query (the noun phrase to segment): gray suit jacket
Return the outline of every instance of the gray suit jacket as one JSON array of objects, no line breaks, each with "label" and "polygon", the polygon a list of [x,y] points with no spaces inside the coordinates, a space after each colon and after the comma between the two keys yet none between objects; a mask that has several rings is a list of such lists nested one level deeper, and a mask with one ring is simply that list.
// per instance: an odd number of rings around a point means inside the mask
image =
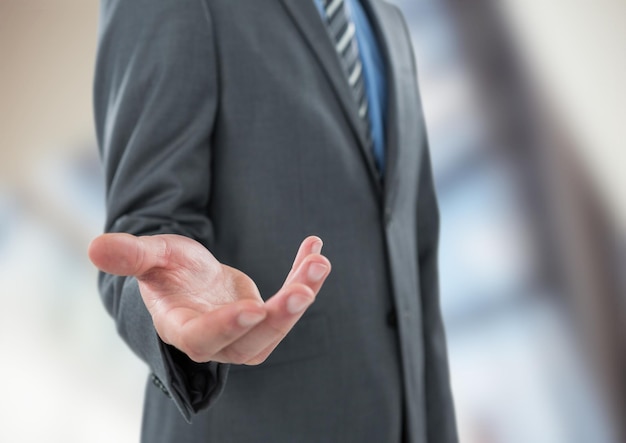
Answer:
[{"label": "gray suit jacket", "polygon": [[240,269],[252,277],[265,297],[279,289],[300,241],[309,234],[320,235],[334,269],[313,306],[263,365],[251,367],[195,362],[159,340],[133,279],[100,275],[101,295],[125,342],[149,365],[153,380],[147,386],[143,431],[145,442],[398,442],[404,439],[411,442],[451,443],[457,441],[437,283],[438,216],[412,50],[405,24],[397,8],[381,0],[363,0],[383,48],[388,68],[387,163],[384,184],[379,178],[365,140],[365,131],[337,56],[313,0],[102,0],[100,36],[95,85],[95,117],[108,188],[106,230],[138,234],[177,233],[199,240],[222,262]]}]

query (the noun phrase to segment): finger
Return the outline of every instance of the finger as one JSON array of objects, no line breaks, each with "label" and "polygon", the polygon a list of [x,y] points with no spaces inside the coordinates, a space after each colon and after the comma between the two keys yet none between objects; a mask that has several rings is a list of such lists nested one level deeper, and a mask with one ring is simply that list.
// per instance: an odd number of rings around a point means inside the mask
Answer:
[{"label": "finger", "polygon": [[299,267],[293,270],[283,286],[284,287],[296,283],[307,285],[316,293],[319,291],[326,278],[329,274],[331,269],[331,264],[327,258],[319,254],[310,254],[303,259]]},{"label": "finger", "polygon": [[302,242],[295,258],[290,272],[285,281],[285,283],[288,283],[295,272],[301,265],[306,257],[311,254],[320,254],[323,244],[322,240],[316,236],[309,236]]},{"label": "finger", "polygon": [[[293,275],[293,283],[281,289],[278,294],[270,299],[266,305],[268,312],[268,317],[264,323],[267,323],[281,332],[271,343],[251,360],[248,364],[257,364],[264,361],[282,340],[288,331],[280,330],[286,326],[290,331],[313,301],[309,300],[302,294],[298,294],[293,288],[303,285],[312,290],[316,297],[331,269],[330,263],[325,257],[312,255],[308,257]],[[282,293],[289,294],[291,291],[296,293],[282,297]]]},{"label": "finger", "polygon": [[[169,316],[157,330],[164,341],[178,348],[196,362],[216,361],[215,356],[219,354],[221,350],[240,338],[266,318],[266,311],[261,303],[248,301],[241,301],[226,305],[216,310],[199,314],[184,309],[177,312],[171,312]],[[239,363],[240,361],[234,360],[227,363]]]},{"label": "finger", "polygon": [[93,240],[89,247],[88,253],[91,260],[100,270],[111,274],[129,276],[139,276],[156,267],[165,267],[168,261],[168,257],[171,250],[167,236],[160,235],[140,237],[124,233],[113,233],[102,235]]},{"label": "finger", "polygon": [[[261,363],[289,332],[309,306],[313,303],[315,296],[311,289],[303,285],[293,285],[290,289],[294,291],[288,298],[287,294],[276,295],[271,299],[275,302],[271,304],[265,303],[267,315],[264,321],[259,324],[229,346],[225,347],[218,356],[221,361],[237,361],[241,364],[253,365]],[[287,302],[293,305],[295,299],[298,307],[298,314],[291,314]],[[266,349],[268,354],[258,358]]]},{"label": "finger", "polygon": [[[264,321],[223,351],[225,354],[231,353],[238,356],[245,355],[250,357],[245,363],[250,364],[256,364],[261,363],[293,327],[301,317],[308,307],[313,303],[318,292],[330,271],[330,263],[325,257],[318,255],[313,255],[306,258],[293,275],[297,282],[284,285],[279,292],[268,300],[265,305],[267,316]],[[316,272],[309,272],[313,268]],[[323,272],[319,273],[323,266]]]}]

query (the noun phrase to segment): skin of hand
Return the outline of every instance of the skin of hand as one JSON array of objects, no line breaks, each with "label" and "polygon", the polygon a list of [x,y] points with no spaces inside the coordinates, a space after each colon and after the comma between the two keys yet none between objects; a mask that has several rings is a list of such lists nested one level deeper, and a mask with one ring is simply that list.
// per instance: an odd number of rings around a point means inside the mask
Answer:
[{"label": "skin of hand", "polygon": [[140,237],[122,233],[100,235],[91,242],[88,252],[91,261],[103,272],[121,276],[132,276],[137,279],[142,299],[151,315],[157,332],[163,341],[178,348],[196,362],[214,361],[228,363],[254,365],[262,363],[292,328],[315,299],[331,269],[329,260],[321,255],[322,241],[316,236],[307,237],[301,244],[290,272],[280,290],[273,296],[264,302],[254,281],[241,271],[222,264],[201,244],[187,237],[169,234]]}]

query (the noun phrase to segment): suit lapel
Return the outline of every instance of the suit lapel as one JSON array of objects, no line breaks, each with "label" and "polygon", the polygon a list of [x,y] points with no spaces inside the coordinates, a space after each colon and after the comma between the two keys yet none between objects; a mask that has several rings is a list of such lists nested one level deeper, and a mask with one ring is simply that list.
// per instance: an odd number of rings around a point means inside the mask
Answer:
[{"label": "suit lapel", "polygon": [[346,117],[357,139],[363,157],[376,188],[381,190],[381,185],[373,154],[367,146],[365,125],[358,115],[357,105],[347,80],[337,53],[330,39],[325,25],[322,20],[313,0],[281,0],[314,54],[326,73],[333,90],[339,101]]},{"label": "suit lapel", "polygon": [[411,90],[409,82],[413,81],[401,67],[401,65],[410,66],[411,60],[406,59],[407,55],[401,51],[407,46],[396,40],[404,36],[402,30],[397,28],[404,26],[399,22],[397,12],[393,9],[394,7],[382,1],[372,0],[361,0],[364,7],[367,11],[372,25],[377,35],[380,47],[383,52],[386,63],[387,81],[387,109],[385,125],[386,140],[385,147],[386,163],[385,172],[384,191],[385,207],[393,207],[393,201],[395,197],[399,180],[398,173],[398,165],[401,158],[401,149],[403,145],[403,129],[400,123],[403,117],[409,112],[407,98],[402,92]]}]

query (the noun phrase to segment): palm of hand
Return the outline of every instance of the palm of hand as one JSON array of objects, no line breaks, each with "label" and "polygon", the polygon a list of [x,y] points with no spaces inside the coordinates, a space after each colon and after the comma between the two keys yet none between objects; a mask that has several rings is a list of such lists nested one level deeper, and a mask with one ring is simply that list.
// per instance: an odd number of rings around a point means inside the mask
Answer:
[{"label": "palm of hand", "polygon": [[142,298],[152,317],[155,328],[162,340],[177,347],[195,361],[216,361],[253,364],[263,362],[314,299],[330,269],[330,262],[318,253],[322,243],[315,237],[308,237],[301,246],[285,284],[276,295],[264,303],[254,281],[240,270],[219,263],[204,246],[188,238],[175,235],[159,235],[147,237],[136,237],[126,234],[105,234],[92,242],[89,253],[91,259],[103,272],[137,277]]}]

